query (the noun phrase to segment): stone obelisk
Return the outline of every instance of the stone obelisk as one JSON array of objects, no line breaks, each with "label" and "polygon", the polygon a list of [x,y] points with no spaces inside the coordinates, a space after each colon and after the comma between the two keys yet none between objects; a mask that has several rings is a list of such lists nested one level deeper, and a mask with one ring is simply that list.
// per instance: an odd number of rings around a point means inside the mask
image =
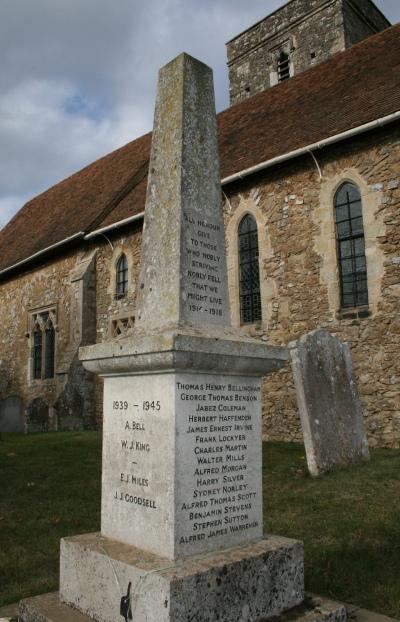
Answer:
[{"label": "stone obelisk", "polygon": [[80,353],[85,367],[105,376],[104,399],[102,517],[101,530],[103,535],[172,559],[256,541],[262,537],[261,448],[260,386],[261,375],[280,366],[287,356],[285,349],[270,347],[239,334],[230,327],[230,316],[212,71],[184,53],[160,71],[149,172],[137,305],[135,334],[130,338],[86,348]]},{"label": "stone obelisk", "polygon": [[[261,376],[281,366],[288,356],[287,351],[250,339],[230,328],[230,317],[212,71],[185,53],[160,70],[149,173],[135,329],[132,336],[80,349],[84,367],[104,376],[104,405],[101,534],[63,539],[61,561],[61,600],[104,622],[115,622],[115,609],[131,583],[129,601],[135,611],[133,620],[217,620],[235,620],[234,608],[249,610],[246,620],[292,607],[303,600],[302,546],[296,542],[279,539],[263,539],[261,468]],[[274,596],[264,597],[267,581],[274,582]],[[103,586],[95,597],[95,581]]]},{"label": "stone obelisk", "polygon": [[212,72],[209,68],[183,54],[160,71],[153,135],[138,293],[136,321],[137,328],[147,332],[161,329],[169,325],[191,324],[198,327],[228,326],[230,322],[223,218]]}]

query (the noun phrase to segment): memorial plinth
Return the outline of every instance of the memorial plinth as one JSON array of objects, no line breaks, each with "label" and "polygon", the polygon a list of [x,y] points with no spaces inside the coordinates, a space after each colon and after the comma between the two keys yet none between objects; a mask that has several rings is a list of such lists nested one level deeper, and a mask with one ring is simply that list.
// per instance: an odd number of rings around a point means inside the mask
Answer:
[{"label": "memorial plinth", "polygon": [[[228,339],[229,330],[225,331],[224,337],[202,337],[183,333],[172,332],[156,337],[135,337],[131,340],[87,348],[83,351],[81,359],[87,368],[105,376],[104,393],[102,511],[101,533],[107,537],[125,542],[140,548],[145,541],[147,551],[172,559],[255,541],[262,536],[261,445],[261,376],[276,368],[286,360],[286,351],[246,339]],[[99,358],[93,359],[93,350]]]},{"label": "memorial plinth", "polygon": [[230,327],[223,220],[211,69],[183,54],[160,71],[149,175],[135,329],[130,336],[80,349],[80,357],[85,368],[104,377],[101,533],[63,539],[61,547],[60,600],[99,622],[114,622],[120,618],[137,622],[250,622],[275,616],[301,603],[304,597],[303,544],[283,538],[263,537],[261,442],[261,377],[279,368],[288,359],[288,351],[251,339]]}]

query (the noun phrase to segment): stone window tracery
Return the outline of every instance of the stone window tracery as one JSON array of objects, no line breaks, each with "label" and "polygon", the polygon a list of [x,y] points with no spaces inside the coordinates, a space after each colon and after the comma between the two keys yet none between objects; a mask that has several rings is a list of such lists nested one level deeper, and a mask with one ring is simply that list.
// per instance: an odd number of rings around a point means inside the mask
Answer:
[{"label": "stone window tracery", "polygon": [[132,315],[128,315],[130,316],[115,318],[117,319],[112,319],[111,324],[111,336],[115,338],[116,337],[127,335],[129,331],[133,329],[135,321],[135,317]]},{"label": "stone window tracery", "polygon": [[337,253],[339,271],[341,308],[350,308],[368,305],[367,268],[366,264],[364,231],[363,222],[361,197],[359,189],[355,184],[346,182],[338,190],[335,197],[335,214]]},{"label": "stone window tracery", "polygon": [[116,299],[124,298],[127,294],[128,290],[128,264],[126,256],[123,252],[119,258],[117,262],[116,269]]},{"label": "stone window tracery", "polygon": [[238,234],[239,268],[240,317],[242,325],[261,321],[261,301],[260,284],[258,238],[257,224],[254,218],[250,214],[246,214],[242,219],[239,225]]},{"label": "stone window tracery", "polygon": [[31,313],[32,354],[32,378],[35,380],[41,380],[54,378],[55,372],[55,336],[56,318],[54,309]]}]

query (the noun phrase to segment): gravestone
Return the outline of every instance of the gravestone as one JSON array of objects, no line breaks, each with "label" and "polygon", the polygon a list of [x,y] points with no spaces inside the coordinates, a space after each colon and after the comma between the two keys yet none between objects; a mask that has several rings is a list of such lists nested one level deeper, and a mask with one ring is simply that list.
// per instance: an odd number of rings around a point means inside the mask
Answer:
[{"label": "gravestone", "polygon": [[[48,612],[52,601],[58,612],[80,612],[99,622],[130,620],[137,622],[250,622],[278,615],[304,600],[303,544],[283,537],[263,536],[261,468],[261,377],[281,367],[288,358],[288,351],[248,338],[230,327],[228,294],[214,101],[211,69],[184,53],[160,71],[150,165],[135,334],[81,349],[80,356],[85,368],[104,377],[104,400],[101,532],[61,540],[60,604],[44,597],[21,604],[22,622],[34,622],[39,608]],[[343,609],[331,608],[327,614],[309,620],[344,620]],[[49,613],[39,619],[50,620]]]},{"label": "gravestone", "polygon": [[290,351],[309,471],[315,477],[336,467],[346,467],[358,462],[369,459],[368,443],[365,432],[362,411],[353,370],[350,347],[324,330],[316,330],[304,336],[297,342],[291,344]]},{"label": "gravestone", "polygon": [[26,409],[26,424],[28,432],[44,432],[48,431],[49,425],[49,406],[42,397],[37,397],[32,400],[29,404]]},{"label": "gravestone", "polygon": [[0,400],[0,433],[23,433],[25,430],[25,421],[23,405],[21,398],[18,396],[10,396]]}]

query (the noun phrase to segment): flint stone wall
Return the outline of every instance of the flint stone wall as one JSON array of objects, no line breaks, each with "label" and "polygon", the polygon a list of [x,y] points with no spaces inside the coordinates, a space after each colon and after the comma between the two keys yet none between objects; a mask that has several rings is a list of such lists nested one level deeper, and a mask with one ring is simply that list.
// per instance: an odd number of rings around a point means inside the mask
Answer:
[{"label": "flint stone wall", "polygon": [[[94,257],[90,253],[76,249],[59,257],[0,283],[0,353],[5,380],[0,380],[2,404],[11,398],[20,400],[24,426],[18,425],[18,431],[25,429],[32,432],[61,429],[80,429],[93,427],[95,422],[94,393],[93,379],[78,362],[73,366],[80,344],[95,340],[95,288]],[[50,306],[56,310],[55,377],[47,380],[33,380],[31,371],[32,343],[29,327],[29,318],[31,311]],[[78,395],[85,407],[76,411],[69,397]],[[71,406],[75,413],[71,418]],[[58,410],[54,407],[58,399]]]},{"label": "flint stone wall", "polygon": [[[400,127],[392,125],[383,130],[372,132],[317,153],[317,157],[322,173],[322,180],[311,158],[306,157],[285,164],[224,188],[227,238],[228,272],[233,324],[239,326],[237,232],[240,221],[246,213],[252,214],[258,223],[262,310],[262,322],[241,327],[250,334],[266,340],[273,345],[285,345],[318,328],[324,328],[348,344],[351,351],[370,446],[400,447],[400,295],[400,180],[399,176],[400,148]],[[344,181],[352,181],[360,187],[366,238],[369,299],[369,308],[362,310],[341,310],[333,212],[333,201],[337,189]],[[302,442],[302,435],[292,372],[289,364],[269,377],[263,383],[263,434],[266,439]]]}]

